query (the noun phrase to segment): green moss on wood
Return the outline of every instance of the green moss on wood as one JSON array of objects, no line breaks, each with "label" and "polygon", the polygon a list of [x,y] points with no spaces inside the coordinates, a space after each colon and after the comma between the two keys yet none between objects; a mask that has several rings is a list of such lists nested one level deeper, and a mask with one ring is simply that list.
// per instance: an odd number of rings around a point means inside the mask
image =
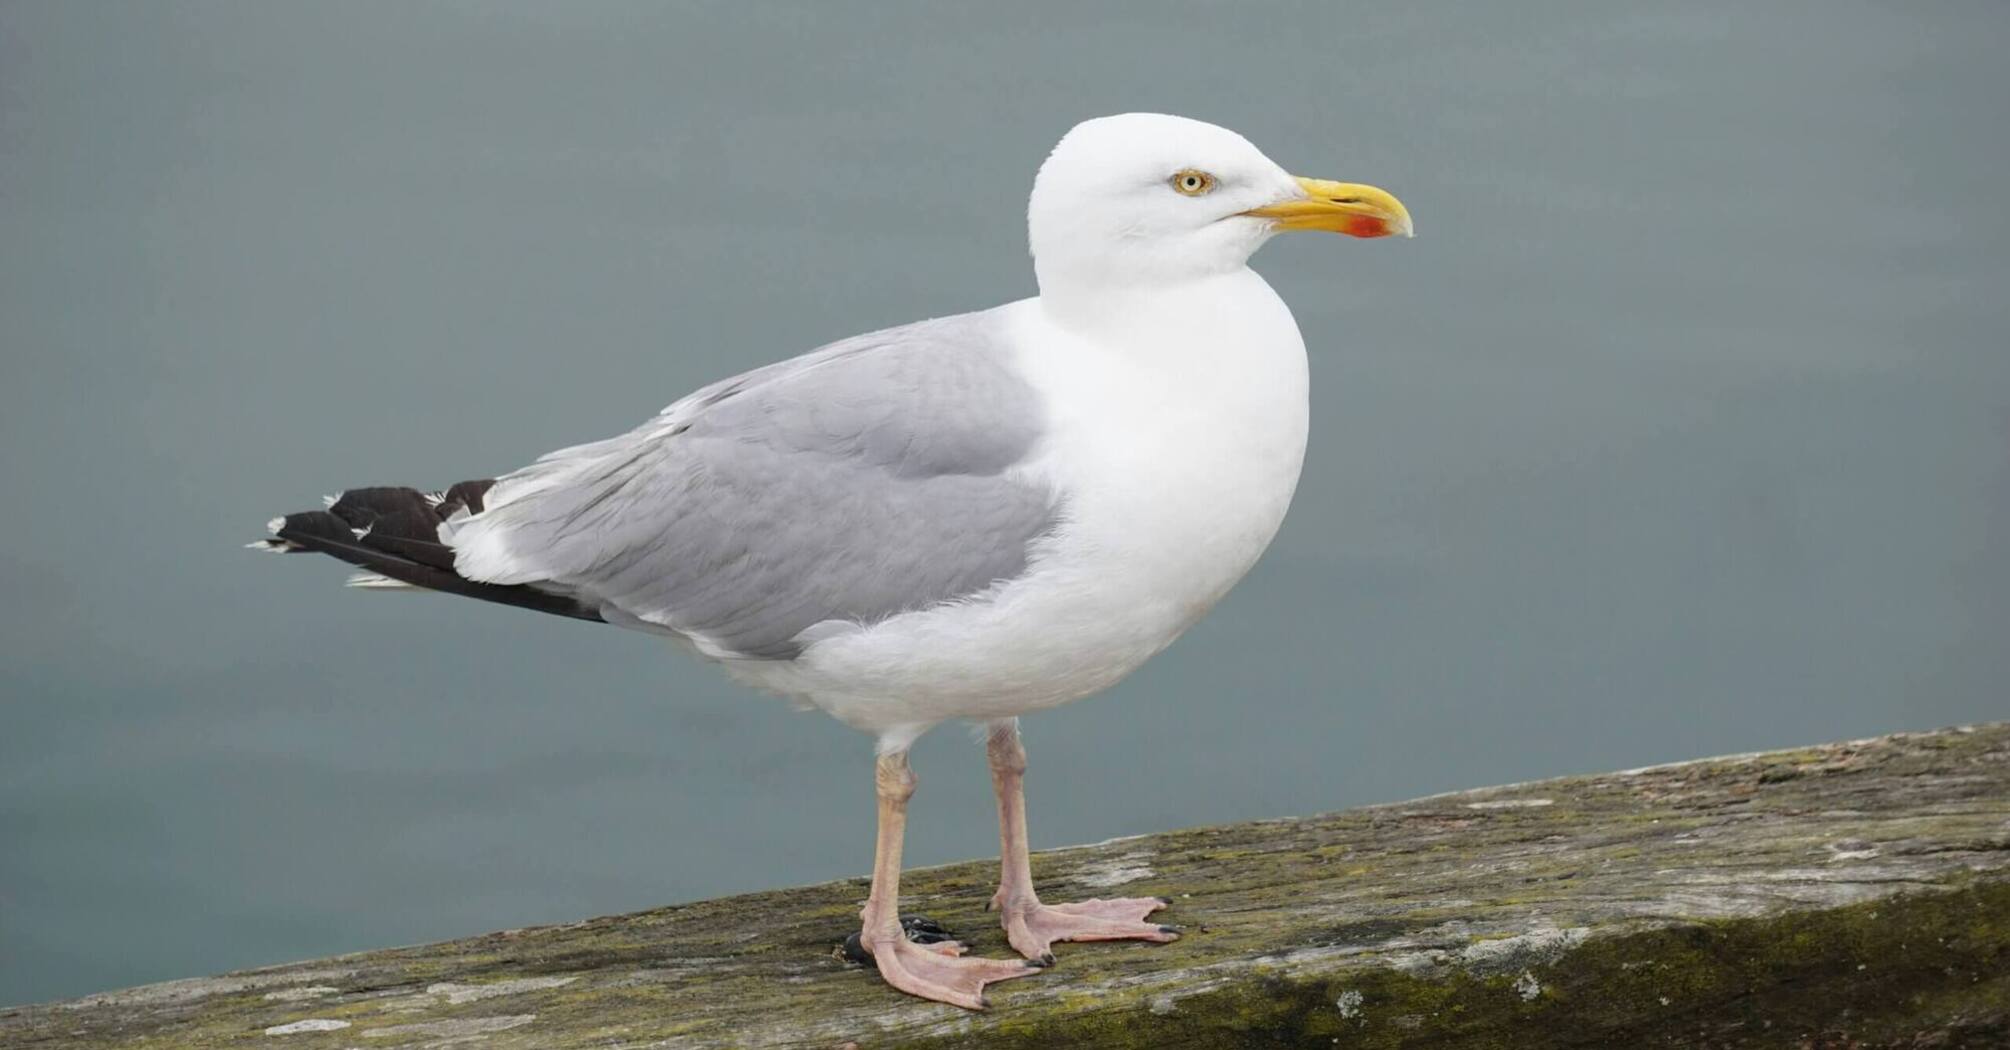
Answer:
[{"label": "green moss on wood", "polygon": [[[996,987],[993,1012],[979,1016],[899,997],[829,953],[851,928],[866,885],[857,879],[140,989],[70,1003],[0,1010],[0,1045],[10,1047],[550,1047],[1050,1047],[1588,1047],[1727,1046],[1834,1047],[2010,1045],[2010,727],[2001,724],[1492,789],[1299,819],[1179,831],[1038,855],[1034,869],[1050,899],[1166,893],[1188,934],[1174,945],[1067,945],[1054,972]],[[935,916],[966,935],[981,954],[1003,955],[1002,937],[982,908],[994,869],[981,862],[910,872],[906,910]],[[346,1028],[267,1035],[267,1029],[310,1019]]]}]

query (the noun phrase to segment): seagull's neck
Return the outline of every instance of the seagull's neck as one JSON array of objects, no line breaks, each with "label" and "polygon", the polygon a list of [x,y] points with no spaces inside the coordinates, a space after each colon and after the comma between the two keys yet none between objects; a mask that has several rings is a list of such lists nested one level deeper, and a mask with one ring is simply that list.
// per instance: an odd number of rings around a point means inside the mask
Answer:
[{"label": "seagull's neck", "polygon": [[1043,272],[1038,300],[1048,320],[1081,336],[1101,342],[1132,343],[1139,336],[1166,330],[1188,320],[1211,319],[1242,306],[1275,303],[1275,297],[1265,282],[1245,265],[1230,270],[1161,281],[1051,280]]},{"label": "seagull's neck", "polygon": [[1041,350],[1031,367],[1057,387],[1093,391],[1090,413],[1121,420],[1120,429],[1141,433],[1164,424],[1210,434],[1206,441],[1220,445],[1222,428],[1236,429],[1255,457],[1288,463],[1293,478],[1303,451],[1309,378],[1304,343],[1289,309],[1260,276],[1245,267],[1236,272],[1171,283],[1165,287],[1109,289],[1090,302],[1044,295],[1024,303],[1027,321],[1063,338],[1032,336],[1024,341]]},{"label": "seagull's neck", "polygon": [[1121,356],[1142,358],[1140,364],[1207,372],[1218,366],[1233,367],[1253,349],[1251,342],[1275,345],[1280,361],[1302,360],[1303,346],[1289,311],[1266,282],[1246,265],[1228,271],[1151,284],[1127,283],[1044,285],[1036,301],[1046,322]]},{"label": "seagull's neck", "polygon": [[1042,458],[1032,469],[1066,497],[1072,544],[1110,558],[1082,570],[1083,590],[1103,596],[1110,620],[1143,631],[1159,646],[1190,624],[1244,574],[1276,532],[1296,485],[1305,452],[1309,411],[1307,362],[1302,338],[1286,306],[1254,272],[1241,271],[1151,288],[1108,289],[1088,301],[1048,294],[1016,305],[1005,314],[1020,369],[1040,396],[1047,414]]}]

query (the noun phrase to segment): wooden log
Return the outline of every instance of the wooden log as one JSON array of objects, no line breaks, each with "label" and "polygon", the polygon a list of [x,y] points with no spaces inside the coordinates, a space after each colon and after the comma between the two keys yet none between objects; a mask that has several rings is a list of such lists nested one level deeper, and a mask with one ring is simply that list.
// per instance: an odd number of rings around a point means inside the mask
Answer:
[{"label": "wooden log", "polygon": [[[1172,832],[1040,853],[1034,869],[1049,899],[1167,894],[1187,935],[1174,945],[1064,945],[1051,972],[995,987],[991,1012],[976,1015],[899,996],[831,952],[852,928],[867,887],[859,879],[687,904],[628,915],[160,984],[65,1002],[0,1010],[0,1044],[9,1047],[800,1047],[1786,1047],[1813,1048],[2010,1046],[2010,722],[1499,787],[1322,815]],[[910,871],[905,911],[936,917],[993,957],[1007,950],[983,907],[996,873],[990,862]]]}]

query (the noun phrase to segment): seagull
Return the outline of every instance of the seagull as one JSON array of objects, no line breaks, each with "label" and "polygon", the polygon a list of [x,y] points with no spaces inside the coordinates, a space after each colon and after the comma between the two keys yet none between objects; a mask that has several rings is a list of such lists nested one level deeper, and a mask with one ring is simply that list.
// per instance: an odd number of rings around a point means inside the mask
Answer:
[{"label": "seagull", "polygon": [[[352,585],[439,591],[667,636],[718,664],[734,679],[820,709],[876,739],[877,834],[871,884],[855,943],[894,989],[978,1011],[988,984],[1044,971],[1057,941],[1176,940],[1178,928],[1151,921],[1164,897],[1044,904],[1030,873],[1019,717],[1089,696],[1119,681],[1190,628],[1250,569],[1279,529],[1299,477],[1308,434],[1308,360],[1292,312],[1247,262],[1280,231],[1331,231],[1362,238],[1414,235],[1405,206],[1377,187],[1292,176],[1234,131],[1178,116],[1135,113],[1091,119],[1069,130],[1038,170],[1027,225],[1039,295],[992,308],[858,335],[699,389],[621,436],[555,451],[512,473],[429,492],[397,486],[348,489],[319,509],[273,519],[259,550],[326,553],[361,568]],[[897,909],[906,807],[917,786],[907,752],[930,727],[958,719],[982,727],[997,799],[1002,877],[991,902],[1020,961],[973,957],[955,940],[908,935]]]}]

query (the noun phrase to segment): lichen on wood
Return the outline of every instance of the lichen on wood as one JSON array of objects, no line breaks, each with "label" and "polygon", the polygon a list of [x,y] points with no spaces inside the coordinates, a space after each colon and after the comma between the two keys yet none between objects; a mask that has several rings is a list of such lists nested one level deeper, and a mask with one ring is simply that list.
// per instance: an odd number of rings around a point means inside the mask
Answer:
[{"label": "lichen on wood", "polygon": [[[2010,1045],[2010,724],[1996,724],[1493,788],[1316,816],[1185,830],[1035,854],[1035,875],[1054,899],[1165,894],[1187,935],[1173,945],[1066,945],[1052,972],[995,987],[992,1012],[978,1015],[903,997],[831,953],[853,926],[866,883],[850,880],[145,987],[59,1003],[0,1010],[0,1044],[9,1047],[806,1047],[1517,1047],[1953,1047]],[[974,862],[908,872],[904,910],[940,919],[985,954],[1004,955],[1002,935],[984,911],[994,865]]]}]

